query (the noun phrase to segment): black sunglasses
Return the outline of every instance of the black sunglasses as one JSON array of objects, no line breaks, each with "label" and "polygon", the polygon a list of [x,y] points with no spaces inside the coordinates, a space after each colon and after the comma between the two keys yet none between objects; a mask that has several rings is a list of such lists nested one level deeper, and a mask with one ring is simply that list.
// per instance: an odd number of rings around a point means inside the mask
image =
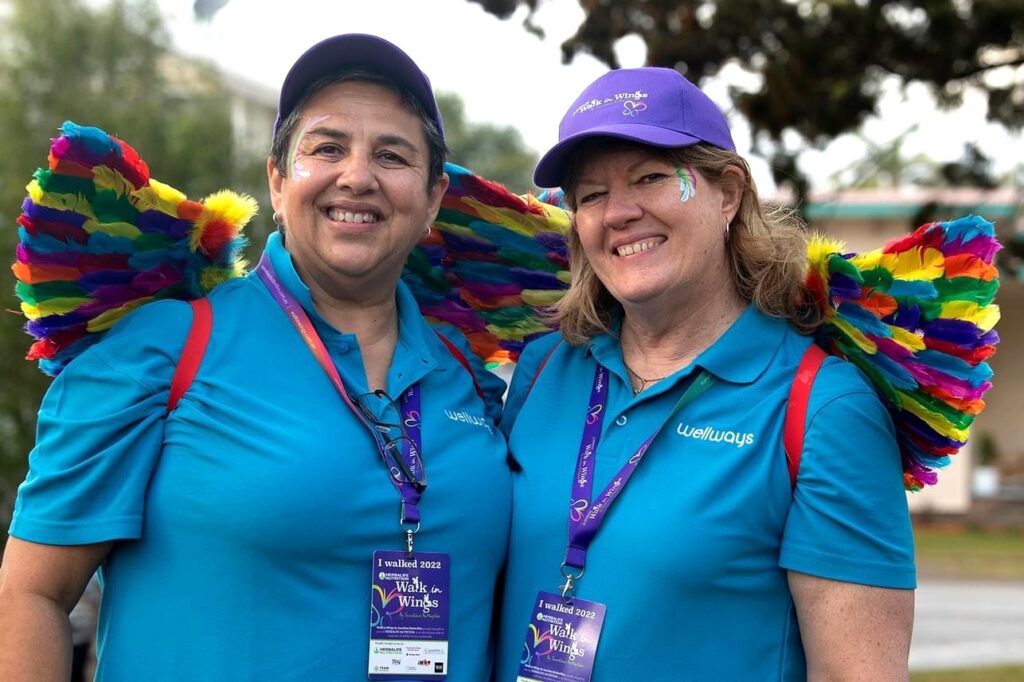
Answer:
[{"label": "black sunglasses", "polygon": [[[417,492],[421,493],[427,488],[427,480],[422,458],[419,458],[421,477],[414,476],[404,454],[414,450],[414,443],[406,431],[399,406],[385,391],[379,389],[370,393],[359,395],[354,402],[363,416],[383,436],[383,454],[388,465],[390,475],[400,482],[411,484]],[[383,406],[383,410],[374,410],[373,405]]]}]

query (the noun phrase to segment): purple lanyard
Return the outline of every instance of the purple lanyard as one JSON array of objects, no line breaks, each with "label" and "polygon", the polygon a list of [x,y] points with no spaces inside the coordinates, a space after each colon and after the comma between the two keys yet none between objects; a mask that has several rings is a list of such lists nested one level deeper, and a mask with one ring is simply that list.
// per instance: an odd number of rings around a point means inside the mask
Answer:
[{"label": "purple lanyard", "polygon": [[561,570],[566,582],[562,589],[563,598],[574,592],[574,584],[584,573],[587,550],[601,526],[610,507],[626,485],[650,446],[667,423],[686,405],[692,402],[715,381],[707,372],[702,371],[689,384],[685,392],[652,435],[643,442],[599,495],[597,501],[593,501],[593,462],[600,441],[605,407],[607,400],[608,370],[599,364],[596,370],[575,472],[569,510],[568,544]]},{"label": "purple lanyard", "polygon": [[[409,440],[401,439],[390,444],[385,439],[384,434],[391,430],[385,425],[374,425],[365,416],[350,397],[326,347],[316,331],[312,322],[299,303],[281,284],[268,258],[264,254],[255,270],[274,298],[285,312],[348,407],[368,430],[373,438],[392,483],[402,496],[400,523],[407,532],[407,542],[411,553],[411,537],[418,529],[420,521],[419,503],[426,484],[411,482],[424,480],[424,470],[421,458],[420,393],[416,383],[403,393],[399,401],[401,421]],[[411,476],[412,481],[403,479],[399,466],[403,466]],[[389,461],[389,452],[396,462]],[[399,447],[404,442],[407,447]]]}]

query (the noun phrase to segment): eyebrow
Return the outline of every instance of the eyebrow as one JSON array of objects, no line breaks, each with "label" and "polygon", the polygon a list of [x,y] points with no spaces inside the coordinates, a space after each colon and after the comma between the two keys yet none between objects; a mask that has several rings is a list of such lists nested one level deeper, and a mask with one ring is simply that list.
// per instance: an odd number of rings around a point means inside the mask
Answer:
[{"label": "eyebrow", "polygon": [[[400,135],[394,134],[383,134],[378,136],[374,140],[375,144],[381,145],[400,146],[412,152],[420,153],[420,150],[415,143]],[[339,129],[325,126],[319,126],[305,132],[305,135],[315,135],[340,140],[347,140],[351,138],[350,134]]]},{"label": "eyebrow", "polygon": [[[634,172],[639,167],[647,163],[664,161],[657,156],[647,156],[627,166],[624,170],[628,173]],[[596,184],[600,184],[600,181],[590,179],[585,175],[581,174],[578,178],[576,182],[577,185],[585,183]]]},{"label": "eyebrow", "polygon": [[320,126],[303,131],[302,135],[314,135],[336,139],[348,139],[350,135],[338,129],[324,126]]}]

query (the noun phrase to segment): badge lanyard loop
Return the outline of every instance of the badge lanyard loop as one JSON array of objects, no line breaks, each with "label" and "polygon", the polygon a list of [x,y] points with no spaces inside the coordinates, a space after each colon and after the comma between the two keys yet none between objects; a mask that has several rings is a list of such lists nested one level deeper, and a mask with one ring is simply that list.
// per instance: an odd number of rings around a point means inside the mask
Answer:
[{"label": "badge lanyard loop", "polygon": [[683,407],[692,402],[715,381],[707,372],[702,371],[689,384],[686,390],[655,432],[644,441],[594,501],[592,497],[593,489],[593,462],[600,439],[607,396],[608,370],[599,364],[596,370],[574,477],[569,512],[568,543],[561,571],[565,584],[561,586],[563,600],[570,601],[575,593],[575,584],[584,574],[587,551],[604,520],[609,508],[624,488],[652,443],[664,427]]},{"label": "badge lanyard loop", "polygon": [[[271,294],[287,315],[346,404],[373,437],[392,484],[401,495],[400,523],[406,535],[407,552],[412,553],[412,537],[419,530],[420,518],[419,505],[425,485],[404,480],[393,472],[393,466],[388,460],[388,447],[380,428],[370,423],[351,399],[327,350],[308,316],[297,301],[282,286],[265,253],[257,267],[257,274],[267,287]],[[409,437],[407,449],[399,447],[393,456],[400,459],[412,476],[413,481],[423,481],[423,466],[421,458],[420,395],[418,385],[412,385],[400,398],[400,417]]]}]

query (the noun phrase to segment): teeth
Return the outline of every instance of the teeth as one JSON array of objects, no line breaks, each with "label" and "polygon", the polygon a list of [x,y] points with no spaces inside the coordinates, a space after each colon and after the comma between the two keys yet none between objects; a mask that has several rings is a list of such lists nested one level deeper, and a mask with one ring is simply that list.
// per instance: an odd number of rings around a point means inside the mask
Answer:
[{"label": "teeth", "polygon": [[617,247],[616,251],[619,256],[627,256],[651,249],[657,246],[661,243],[661,240],[650,240],[648,241],[637,242],[618,247]]},{"label": "teeth", "polygon": [[360,224],[363,223],[372,223],[377,221],[376,215],[369,213],[356,213],[335,209],[331,209],[327,212],[330,219],[336,221]]}]

